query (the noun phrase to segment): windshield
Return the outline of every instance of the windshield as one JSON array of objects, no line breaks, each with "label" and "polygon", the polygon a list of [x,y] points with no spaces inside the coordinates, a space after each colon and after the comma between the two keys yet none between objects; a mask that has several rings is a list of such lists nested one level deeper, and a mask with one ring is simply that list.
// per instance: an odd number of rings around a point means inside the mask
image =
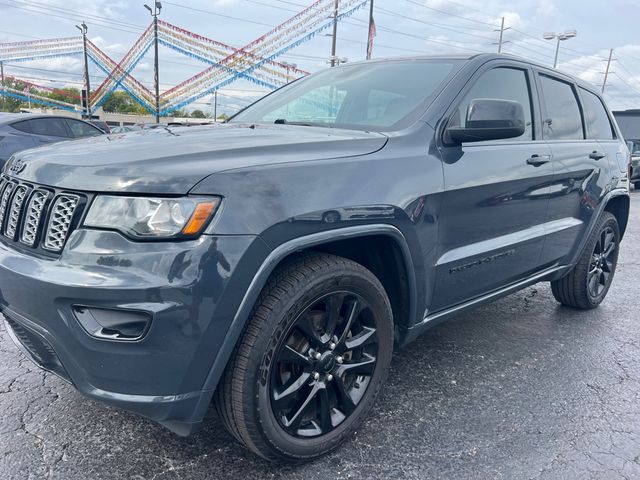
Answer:
[{"label": "windshield", "polygon": [[423,112],[459,61],[458,60],[421,60],[355,64],[326,70],[299,80],[267,96],[242,111],[230,120],[231,123],[268,123],[322,126],[361,130],[381,131],[398,130],[412,124]]}]

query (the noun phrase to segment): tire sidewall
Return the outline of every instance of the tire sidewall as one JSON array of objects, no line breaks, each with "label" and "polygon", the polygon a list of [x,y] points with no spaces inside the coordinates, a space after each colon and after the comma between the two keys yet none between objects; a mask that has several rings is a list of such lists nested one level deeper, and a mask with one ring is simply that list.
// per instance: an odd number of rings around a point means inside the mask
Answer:
[{"label": "tire sidewall", "polygon": [[602,219],[597,230],[597,234],[593,238],[589,245],[589,248],[585,250],[587,255],[585,260],[587,273],[589,267],[595,246],[604,229],[610,226],[613,230],[615,235],[615,248],[612,271],[607,284],[601,294],[595,297],[592,296],[588,287],[588,278],[585,279],[586,291],[586,295],[589,303],[593,306],[600,305],[608,293],[613,281],[617,267],[619,253],[620,235],[619,227],[616,218],[611,214],[607,214],[605,218]]},{"label": "tire sidewall", "polygon": [[[269,317],[270,335],[265,334],[252,352],[253,375],[248,376],[249,388],[254,401],[251,416],[260,427],[261,433],[266,441],[286,459],[291,460],[310,458],[329,451],[339,445],[343,439],[355,430],[370,409],[387,374],[393,349],[393,323],[391,309],[383,288],[379,283],[349,269],[342,269],[315,275],[311,282],[303,286],[299,284],[297,289],[274,309]],[[362,296],[370,305],[374,314],[378,331],[378,346],[377,365],[364,397],[349,418],[328,434],[306,439],[295,437],[284,431],[273,414],[270,401],[270,368],[281,343],[285,340],[298,317],[307,307],[326,294],[338,291],[348,291]]]}]

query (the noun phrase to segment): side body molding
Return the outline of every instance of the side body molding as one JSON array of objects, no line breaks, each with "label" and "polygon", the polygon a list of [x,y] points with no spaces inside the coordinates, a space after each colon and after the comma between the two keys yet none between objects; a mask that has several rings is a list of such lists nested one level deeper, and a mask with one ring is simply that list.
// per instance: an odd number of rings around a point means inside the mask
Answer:
[{"label": "side body molding", "polygon": [[208,391],[210,395],[203,395],[195,410],[192,418],[196,421],[200,421],[205,417],[213,394],[248,320],[249,315],[260,293],[271,274],[280,262],[290,254],[315,246],[344,239],[374,235],[385,235],[393,238],[401,249],[403,256],[409,284],[411,302],[410,307],[410,320],[415,322],[417,298],[415,273],[411,253],[405,238],[401,231],[393,225],[385,224],[373,224],[348,227],[320,232],[291,240],[275,248],[268,256],[259,268],[246,293],[226,334],[226,339],[214,362],[202,389],[203,393]]}]

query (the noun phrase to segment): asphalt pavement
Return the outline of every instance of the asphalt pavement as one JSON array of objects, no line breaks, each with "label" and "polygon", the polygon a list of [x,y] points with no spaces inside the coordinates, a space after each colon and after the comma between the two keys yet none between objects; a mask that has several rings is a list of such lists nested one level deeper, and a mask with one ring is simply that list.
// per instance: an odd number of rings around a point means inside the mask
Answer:
[{"label": "asphalt pavement", "polygon": [[293,467],[273,466],[252,455],[235,442],[212,412],[199,434],[183,439],[148,421],[86,399],[53,375],[43,373],[21,355],[0,326],[0,479],[171,479],[182,478],[223,479],[465,479],[640,479],[640,193],[633,193],[631,222],[622,246],[616,279],[604,304],[594,311],[580,312],[557,305],[547,283],[535,286],[463,315],[434,329],[394,356],[390,378],[370,417],[351,440],[334,453],[310,464]]}]

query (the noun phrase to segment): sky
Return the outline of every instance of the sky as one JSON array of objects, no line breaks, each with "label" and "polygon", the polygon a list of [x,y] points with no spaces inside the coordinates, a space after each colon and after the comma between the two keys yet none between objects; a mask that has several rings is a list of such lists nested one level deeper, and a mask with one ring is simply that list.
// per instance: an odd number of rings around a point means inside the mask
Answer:
[{"label": "sky", "polygon": [[[543,33],[577,30],[577,37],[561,42],[558,68],[602,87],[609,50],[614,49],[605,94],[612,109],[640,108],[640,1],[622,0],[482,0],[375,0],[375,17],[377,28],[373,58],[434,54],[496,52],[502,16],[505,20],[503,52],[518,55],[548,65],[553,65],[556,41],[543,40]],[[149,13],[143,6],[144,0],[0,0],[0,43],[77,35],[76,25],[84,20],[88,26],[90,39],[118,62],[151,20]],[[245,45],[309,5],[312,0],[174,0],[163,2],[160,18],[195,33],[236,46]],[[81,86],[83,65],[80,56],[7,65],[4,73],[50,86]],[[337,55],[350,61],[363,60],[366,53],[368,9],[364,8],[338,25]],[[332,38],[323,34],[290,51],[279,59],[311,72],[327,68]],[[160,47],[160,82],[162,92],[202,70],[206,66],[164,47]],[[247,81],[238,81],[220,90],[219,112],[233,112],[265,92]],[[134,70],[133,74],[151,89],[153,83],[153,58],[151,50]],[[212,109],[210,97],[190,106],[208,111]],[[96,67],[91,67],[92,84],[99,83],[103,77]]]}]

